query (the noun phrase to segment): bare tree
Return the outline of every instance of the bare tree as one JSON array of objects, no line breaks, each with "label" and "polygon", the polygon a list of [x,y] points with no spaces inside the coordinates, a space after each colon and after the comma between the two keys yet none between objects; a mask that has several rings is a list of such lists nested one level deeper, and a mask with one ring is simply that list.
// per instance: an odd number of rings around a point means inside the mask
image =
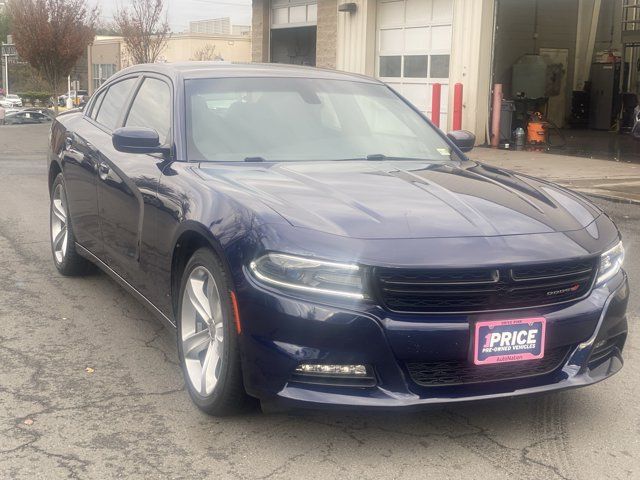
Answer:
[{"label": "bare tree", "polygon": [[47,82],[53,94],[57,110],[57,100],[62,84],[80,58],[86,53],[88,45],[93,41],[98,14],[97,7],[90,8],[85,0],[11,0],[8,4],[8,12],[11,19],[14,41],[20,57],[31,65]]},{"label": "bare tree", "polygon": [[216,46],[212,44],[206,44],[201,48],[195,51],[192,60],[199,61],[224,60],[222,56],[216,53]]},{"label": "bare tree", "polygon": [[167,15],[164,8],[164,0],[132,0],[130,7],[119,7],[114,16],[115,23],[119,34],[123,37],[128,53],[134,64],[147,63],[154,63],[166,45],[171,33]]}]

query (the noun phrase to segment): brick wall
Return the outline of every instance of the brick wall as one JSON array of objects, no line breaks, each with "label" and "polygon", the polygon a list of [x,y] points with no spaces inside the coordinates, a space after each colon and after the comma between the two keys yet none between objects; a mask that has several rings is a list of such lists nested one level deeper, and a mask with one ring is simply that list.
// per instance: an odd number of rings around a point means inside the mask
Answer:
[{"label": "brick wall", "polygon": [[269,37],[270,31],[269,16],[270,0],[252,0],[252,62],[267,62],[269,57]]},{"label": "brick wall", "polygon": [[318,0],[316,58],[316,66],[327,68],[336,68],[337,34],[337,0]]}]

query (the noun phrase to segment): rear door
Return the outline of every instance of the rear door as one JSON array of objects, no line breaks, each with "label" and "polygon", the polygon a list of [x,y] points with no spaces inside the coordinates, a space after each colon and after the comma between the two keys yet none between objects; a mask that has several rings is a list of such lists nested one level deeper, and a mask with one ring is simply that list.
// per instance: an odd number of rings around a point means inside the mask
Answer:
[{"label": "rear door", "polygon": [[[149,246],[155,235],[155,204],[159,179],[167,161],[162,155],[133,154],[117,152],[111,144],[102,150],[105,154],[99,163],[98,203],[105,257],[109,266],[144,295],[151,290],[146,273],[151,253]],[[140,78],[128,100],[124,102],[116,102],[112,107],[122,112],[116,126],[142,127],[153,128],[158,132],[161,144],[171,146],[171,110],[172,88],[169,80],[157,75],[145,74]],[[108,94],[105,103],[110,101]]]},{"label": "rear door", "polygon": [[106,87],[94,96],[84,115],[71,125],[64,131],[64,148],[61,153],[62,164],[66,187],[68,206],[73,224],[74,235],[77,242],[96,256],[101,257],[102,239],[99,222],[97,196],[97,177],[98,153],[94,144],[104,143],[110,138],[109,134],[97,126],[95,118],[106,93]]}]

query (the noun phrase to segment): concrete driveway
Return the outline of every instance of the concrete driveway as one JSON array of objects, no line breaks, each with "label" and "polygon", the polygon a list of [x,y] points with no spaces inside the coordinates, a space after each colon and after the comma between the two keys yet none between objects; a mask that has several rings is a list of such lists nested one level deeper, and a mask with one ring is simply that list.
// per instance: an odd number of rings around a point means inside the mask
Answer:
[{"label": "concrete driveway", "polygon": [[[436,408],[418,413],[325,413],[266,415],[257,412],[241,417],[218,419],[202,415],[190,402],[177,364],[174,334],[163,327],[156,319],[105,275],[97,273],[81,280],[59,277],[52,264],[48,236],[48,200],[45,161],[47,127],[41,126],[0,127],[0,478],[159,478],[450,479],[640,479],[640,358],[638,328],[640,305],[635,295],[631,307],[631,334],[626,350],[627,365],[618,376],[590,388],[552,395]],[[636,290],[640,287],[640,206],[600,202],[620,225],[627,241],[629,272]]]}]

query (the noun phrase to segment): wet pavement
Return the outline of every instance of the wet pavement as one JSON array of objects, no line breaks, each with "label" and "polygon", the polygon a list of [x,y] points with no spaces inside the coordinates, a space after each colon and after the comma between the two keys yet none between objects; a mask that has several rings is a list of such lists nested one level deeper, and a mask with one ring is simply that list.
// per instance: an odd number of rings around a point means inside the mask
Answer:
[{"label": "wet pavement", "polygon": [[[552,131],[548,141],[555,146],[539,145],[528,145],[520,150],[531,152],[546,153],[556,155],[564,155],[640,164],[640,141],[635,139],[629,134],[622,134],[615,132],[581,129],[563,129],[559,131]],[[510,150],[516,151],[515,143],[510,143]]]}]

